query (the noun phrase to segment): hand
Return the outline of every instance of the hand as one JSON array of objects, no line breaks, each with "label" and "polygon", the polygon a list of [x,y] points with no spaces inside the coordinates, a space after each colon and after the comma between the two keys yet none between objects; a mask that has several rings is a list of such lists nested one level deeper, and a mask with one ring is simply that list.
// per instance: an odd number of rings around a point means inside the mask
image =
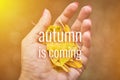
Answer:
[{"label": "hand", "polygon": [[[55,70],[54,70],[50,61],[49,57],[43,59],[38,57],[39,51],[40,48],[45,49],[46,49],[46,46],[38,42],[39,34],[40,31],[45,31],[48,26],[50,25],[51,19],[51,15],[49,11],[50,10],[45,9],[41,18],[37,24],[27,36],[23,39],[21,49],[23,50],[21,51],[22,55],[21,54],[22,65],[21,74],[19,80],[75,80],[82,74],[81,69],[78,69],[70,68],[70,72],[66,73],[67,72],[58,72]],[[90,50],[91,34],[90,30],[91,26],[91,20],[89,18],[91,11],[92,11],[90,6],[84,6],[80,11],[80,12],[77,18],[71,27],[71,30],[74,31],[82,31],[83,35],[82,36],[83,42],[82,51],[83,53],[81,57],[82,63],[83,63],[85,67],[89,56]],[[59,25],[59,20],[61,20],[63,24],[68,24],[68,22],[70,19],[74,14],[77,10],[78,6],[78,3],[76,2],[69,4],[63,12],[56,20],[54,24],[55,25]]]}]

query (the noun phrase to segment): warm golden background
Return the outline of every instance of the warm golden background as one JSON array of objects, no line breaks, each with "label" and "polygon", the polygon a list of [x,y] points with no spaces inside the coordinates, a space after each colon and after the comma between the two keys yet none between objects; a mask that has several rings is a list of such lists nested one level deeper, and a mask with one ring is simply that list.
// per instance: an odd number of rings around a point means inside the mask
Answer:
[{"label": "warm golden background", "polygon": [[[20,45],[21,41],[30,30],[34,27],[34,23],[37,23],[41,15],[44,8],[48,8],[52,13],[53,19],[52,23],[56,18],[63,10],[67,5],[76,0],[0,0],[0,80],[17,80],[19,76],[20,72]],[[92,22],[93,20],[92,33],[92,43],[91,54],[88,66],[86,70],[80,79],[81,80],[120,80],[120,0],[79,0],[80,4],[79,9],[83,6],[88,4],[92,6],[93,8],[93,12],[91,16]],[[70,23],[70,25],[75,18],[78,13],[78,11]]]}]

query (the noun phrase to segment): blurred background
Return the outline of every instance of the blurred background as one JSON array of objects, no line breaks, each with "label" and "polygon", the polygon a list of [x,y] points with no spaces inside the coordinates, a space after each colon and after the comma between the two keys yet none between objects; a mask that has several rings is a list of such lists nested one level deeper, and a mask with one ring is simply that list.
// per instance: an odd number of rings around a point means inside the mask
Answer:
[{"label": "blurred background", "polygon": [[78,1],[80,3],[78,12],[75,15],[70,22],[69,25],[71,25],[77,16],[78,13],[81,7],[88,4],[92,6],[93,8],[93,12],[91,16],[92,22],[93,20],[92,33],[92,43],[91,54],[87,68],[83,74],[79,79],[80,80],[120,80],[120,0],[0,0],[0,80],[18,80],[19,74],[20,76],[20,70],[21,66],[20,59],[21,55],[20,48],[21,41],[31,29],[32,29],[39,19],[44,9],[47,8],[51,11],[53,17],[52,18],[52,23],[57,18],[66,6],[70,3],[74,1]]}]

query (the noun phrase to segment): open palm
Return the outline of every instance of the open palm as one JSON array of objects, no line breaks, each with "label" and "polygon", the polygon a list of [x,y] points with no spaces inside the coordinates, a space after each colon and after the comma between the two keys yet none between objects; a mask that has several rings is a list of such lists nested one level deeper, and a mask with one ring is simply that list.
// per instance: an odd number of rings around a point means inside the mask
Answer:
[{"label": "open palm", "polygon": [[[82,69],[78,69],[70,68],[70,72],[66,73],[67,72],[59,72],[54,69],[53,69],[52,65],[48,56],[45,58],[40,58],[39,55],[39,50],[44,49],[46,49],[46,46],[42,44],[38,41],[39,35],[40,37],[39,32],[41,31],[45,31],[50,24],[51,20],[51,15],[49,11],[50,10],[45,9],[41,18],[37,24],[25,38],[23,39],[21,49],[22,49],[21,53],[22,52],[21,58],[22,62],[21,76],[20,76],[19,80],[75,80],[81,75],[82,71]],[[82,37],[83,39],[82,44],[83,44],[82,49],[83,55],[82,53],[81,59],[84,66],[86,65],[88,57],[89,57],[90,41],[91,36],[90,34],[91,20],[89,18],[91,11],[91,7],[89,6],[84,6],[80,11],[80,12],[77,18],[71,27],[71,30],[74,31],[81,31],[83,33]],[[69,4],[63,12],[56,20],[54,24],[55,25],[60,25],[59,20],[61,20],[63,24],[68,24],[68,22],[70,19],[74,14],[77,10],[78,6],[78,3],[76,2]]]}]

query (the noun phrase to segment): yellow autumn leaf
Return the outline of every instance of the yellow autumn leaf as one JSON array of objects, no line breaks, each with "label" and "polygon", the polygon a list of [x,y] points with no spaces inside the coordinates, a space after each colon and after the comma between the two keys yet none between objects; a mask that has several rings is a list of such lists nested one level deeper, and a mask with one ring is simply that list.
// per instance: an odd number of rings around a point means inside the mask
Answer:
[{"label": "yellow autumn leaf", "polygon": [[[47,42],[45,43],[47,47],[48,52],[49,51],[51,50],[55,51],[53,50],[58,50],[57,53],[57,57],[50,57],[51,62],[52,62],[55,67],[61,67],[64,71],[69,72],[69,67],[77,68],[81,68],[82,66],[82,65],[81,61],[79,61],[75,60],[73,56],[74,56],[73,52],[70,56],[71,57],[66,57],[64,56],[68,55],[68,52],[66,51],[65,53],[65,50],[71,51],[69,50],[73,50],[73,51],[78,49],[78,47],[76,43],[74,42],[57,42],[59,41],[55,42],[51,41],[53,42]],[[70,32],[70,29],[68,25],[62,26],[57,26],[51,25],[51,27],[50,25],[46,31],[47,32],[55,32],[53,31],[58,32],[65,32],[63,33],[67,32]],[[62,57],[61,58],[60,50],[64,51],[62,52],[64,57]],[[54,55],[54,52],[49,52],[49,55]],[[55,36],[56,39],[58,36]]]}]

